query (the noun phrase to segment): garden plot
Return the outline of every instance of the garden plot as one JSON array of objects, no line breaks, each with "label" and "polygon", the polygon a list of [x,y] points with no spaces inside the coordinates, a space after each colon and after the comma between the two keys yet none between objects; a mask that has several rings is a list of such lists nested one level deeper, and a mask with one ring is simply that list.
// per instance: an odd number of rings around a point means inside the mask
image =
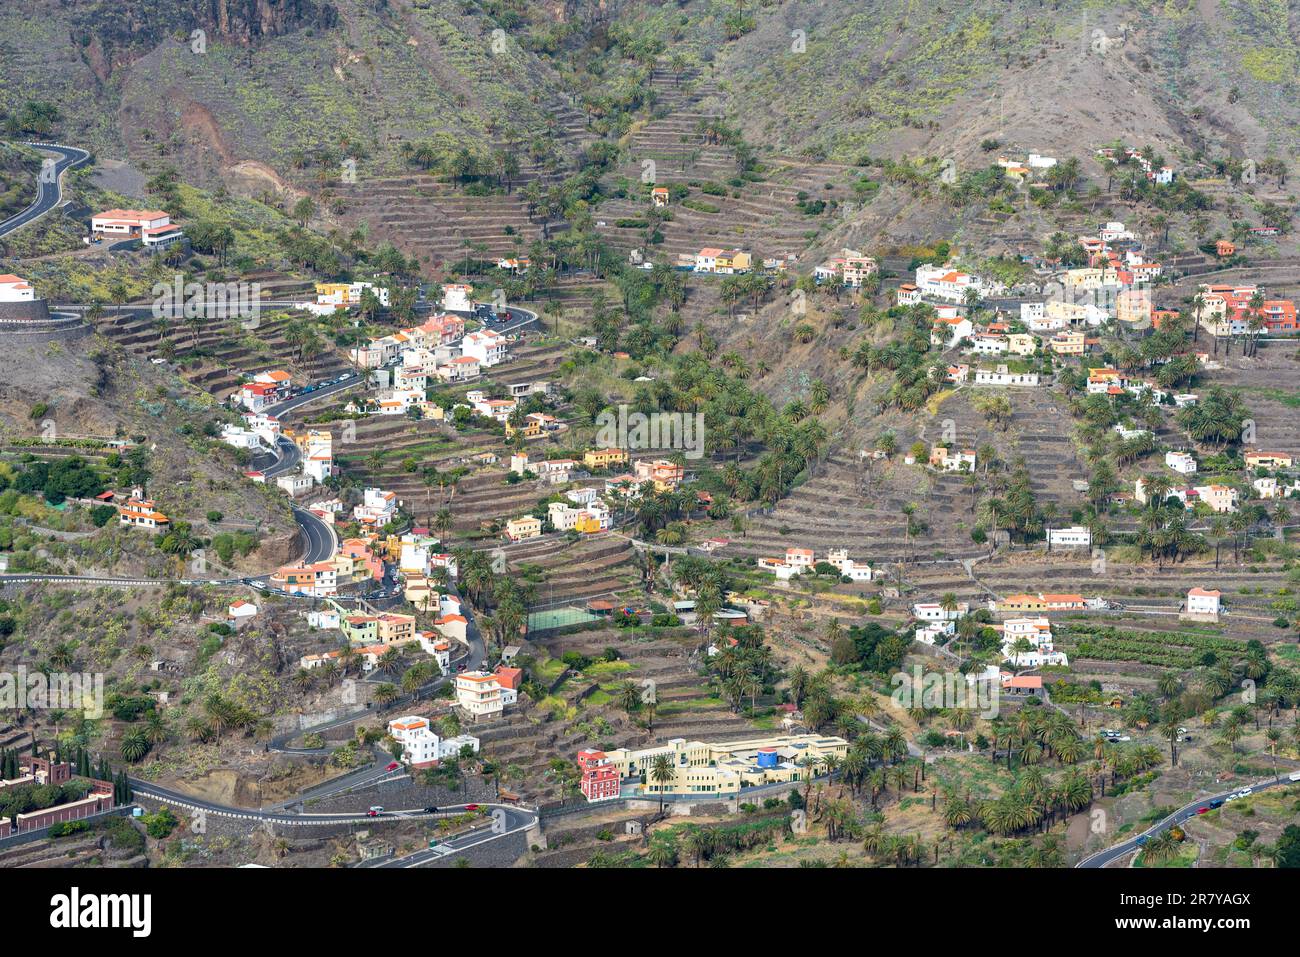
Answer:
[{"label": "garden plot", "polygon": [[225,319],[200,319],[189,322],[156,319],[146,316],[118,316],[109,314],[97,322],[96,330],[114,342],[138,354],[155,358],[169,348],[173,350],[182,376],[197,387],[219,398],[224,398],[238,387],[241,375],[249,375],[268,368],[285,368],[297,382],[311,382],[336,376],[350,367],[342,353],[323,338],[320,352],[302,354],[286,336],[286,329],[295,317],[288,313],[275,312],[262,315],[258,329],[242,330],[237,321]]},{"label": "garden plot", "polygon": [[607,648],[615,648],[630,669],[598,680],[603,692],[612,699],[618,685],[625,680],[634,680],[639,686],[647,679],[653,681],[657,706],[652,734],[643,732],[644,740],[639,746],[678,737],[694,740],[716,741],[755,734],[758,728],[748,719],[732,711],[725,702],[714,695],[692,661],[691,654],[698,646],[698,636],[686,629],[659,629],[640,628],[587,631],[536,639],[555,659],[572,650],[591,657],[601,656]]}]

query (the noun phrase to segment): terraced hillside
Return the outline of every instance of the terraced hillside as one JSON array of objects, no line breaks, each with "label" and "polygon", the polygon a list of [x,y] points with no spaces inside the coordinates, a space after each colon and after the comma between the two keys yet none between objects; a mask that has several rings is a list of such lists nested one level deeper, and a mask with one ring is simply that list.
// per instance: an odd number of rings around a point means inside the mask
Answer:
[{"label": "terraced hillside", "polygon": [[505,556],[507,573],[518,576],[519,582],[534,587],[536,608],[551,608],[567,605],[577,605],[591,598],[611,598],[622,595],[632,601],[641,580],[639,558],[628,539],[617,533],[607,532],[584,537],[571,544],[561,536],[553,535],[503,546],[498,543],[479,542],[476,547],[498,549]]},{"label": "terraced hillside", "polygon": [[697,671],[692,655],[698,645],[698,636],[683,628],[679,633],[669,635],[630,633],[625,630],[589,631],[537,640],[549,653],[557,657],[570,650],[596,658],[612,645],[619,650],[622,660],[632,667],[615,680],[603,679],[600,684],[607,691],[621,680],[653,680],[658,704],[651,737],[655,742],[681,737],[691,740],[717,741],[746,735],[754,732],[754,725],[744,717],[733,712],[719,699],[715,698]]},{"label": "terraced hillside", "polygon": [[[534,635],[530,640],[548,659],[537,669],[550,682],[549,695],[523,713],[510,711],[502,719],[476,724],[472,733],[480,737],[484,752],[503,769],[504,780],[533,800],[548,801],[566,797],[548,772],[551,759],[570,756],[585,747],[644,747],[679,736],[692,740],[717,741],[749,735],[755,732],[754,724],[730,711],[721,700],[714,698],[690,658],[697,638],[687,630],[657,630],[643,634],[619,630],[595,630],[560,636]],[[631,723],[613,700],[613,690],[624,680],[654,680],[658,705],[652,733]],[[588,673],[577,673],[560,666],[558,659],[569,650],[598,659],[611,646],[618,648],[622,659],[610,665],[595,665]]]},{"label": "terraced hillside", "polygon": [[222,400],[238,387],[241,375],[251,375],[273,367],[286,368],[298,382],[314,381],[336,375],[351,368],[343,352],[324,339],[321,352],[299,357],[296,347],[285,336],[285,329],[294,318],[288,313],[269,313],[260,317],[260,325],[254,330],[243,330],[237,321],[208,318],[191,323],[127,314],[119,316],[109,312],[96,323],[96,330],[113,342],[137,354],[154,358],[166,353],[168,343],[176,356],[176,363],[182,376],[197,387]]},{"label": "terraced hillside", "polygon": [[904,560],[915,555],[926,558],[979,553],[982,549],[953,532],[936,529],[934,535],[917,542],[907,535],[902,506],[919,501],[927,514],[953,504],[956,493],[937,489],[924,492],[910,473],[891,474],[889,487],[869,490],[855,455],[835,452],[828,457],[821,472],[799,486],[772,508],[749,513],[744,538],[733,539],[727,554],[779,558],[788,547],[848,548],[854,558],[876,562]]},{"label": "terraced hillside", "polygon": [[616,302],[619,294],[616,286],[607,280],[597,279],[589,274],[561,276],[553,286],[547,290],[545,299],[520,304],[540,314],[549,330],[562,337],[572,337],[589,331],[588,323],[596,295],[602,294],[606,302]]},{"label": "terraced hillside", "polygon": [[[876,562],[951,560],[985,554],[989,546],[973,543],[970,533],[979,520],[975,507],[985,484],[979,475],[940,474],[921,465],[905,465],[900,452],[886,462],[859,456],[858,448],[870,448],[875,433],[863,433],[857,446],[842,441],[810,478],[770,509],[752,512],[743,539],[728,535],[720,526],[716,533],[732,538],[728,553],[758,557],[780,556],[786,547],[848,548],[854,558]],[[898,448],[907,450],[913,442],[939,443],[949,428],[962,449],[990,443],[1007,466],[1023,459],[1038,503],[1064,517],[1082,501],[1070,482],[1087,475],[1070,437],[1070,422],[1057,396],[1047,390],[1004,390],[1014,410],[1006,432],[995,430],[971,407],[972,388],[956,391],[916,424],[897,430]],[[912,507],[917,534],[907,533],[906,507]]]},{"label": "terraced hillside", "polygon": [[[691,189],[685,203],[675,202],[668,208],[672,217],[659,228],[664,240],[649,247],[655,259],[673,262],[680,253],[693,254],[705,246],[740,247],[759,257],[795,255],[804,249],[826,219],[804,213],[798,205],[801,200],[846,200],[849,196],[850,168],[841,164],[805,162],[789,156],[766,161],[762,175],[735,185],[734,180],[742,170],[738,151],[708,133],[708,124],[721,118],[714,104],[720,92],[713,79],[691,74],[681,79],[663,68],[655,70],[652,81],[658,95],[651,119],[635,128],[626,139],[625,159],[616,174],[640,185],[652,162],[655,184],[661,186],[684,185]],[[638,193],[635,198],[609,200],[600,207],[601,233],[616,247],[646,249],[642,227],[627,224],[644,216],[647,206]]]},{"label": "terraced hillside", "polygon": [[[356,185],[341,187],[339,194],[345,204],[345,218],[354,225],[366,223],[374,240],[386,242],[436,268],[452,268],[456,259],[493,259],[525,255],[530,244],[542,236],[547,215],[534,210],[531,216],[527,199],[521,189],[483,196],[469,195],[436,177],[419,173],[373,179],[361,178]],[[536,180],[544,184],[556,181],[557,176],[532,167],[521,174],[524,182]]]}]

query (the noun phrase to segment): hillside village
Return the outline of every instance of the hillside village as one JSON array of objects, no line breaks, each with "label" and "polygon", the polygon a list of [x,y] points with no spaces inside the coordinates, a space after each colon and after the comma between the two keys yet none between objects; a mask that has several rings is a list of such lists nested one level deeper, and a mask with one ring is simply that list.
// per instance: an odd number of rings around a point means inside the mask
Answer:
[{"label": "hillside village", "polygon": [[[300,117],[250,117],[256,133],[231,129],[227,91],[200,96],[198,76],[229,84],[229,64],[179,61],[174,39],[116,38],[126,106],[119,121],[2,85],[7,146],[37,202],[0,208],[0,329],[18,369],[0,397],[0,673],[99,680],[75,700],[0,708],[0,866],[657,869],[700,867],[1270,868],[1300,864],[1300,571],[1297,256],[1286,144],[1271,133],[1254,160],[1212,123],[1184,137],[1135,106],[1135,120],[1067,136],[1026,119],[977,132],[917,91],[916,117],[892,126],[900,154],[870,131],[893,107],[846,116],[842,142],[810,120],[802,143],[757,122],[738,91],[765,82],[752,45],[783,26],[778,3],[708,12],[694,2],[644,11],[564,4],[554,31],[516,4],[458,10],[415,3],[400,17],[344,4],[350,16],[409,32],[408,50],[375,52],[376,127],[281,154]],[[487,116],[488,80],[477,74],[458,120],[393,126],[389,84],[417,69],[399,58],[442,57],[488,40],[509,8],[509,74],[533,83],[513,116]],[[209,38],[270,87],[285,42],[313,45],[338,26],[271,1],[285,32]],[[191,106],[175,116],[137,86],[170,62]],[[184,819],[201,810],[213,829],[187,832]],[[705,57],[690,32],[718,42]]]}]

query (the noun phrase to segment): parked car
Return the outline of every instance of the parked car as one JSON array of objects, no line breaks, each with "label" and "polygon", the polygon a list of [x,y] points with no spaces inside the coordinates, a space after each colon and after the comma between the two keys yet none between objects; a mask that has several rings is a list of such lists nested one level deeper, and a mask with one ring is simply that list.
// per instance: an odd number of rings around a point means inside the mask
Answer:
[{"label": "parked car", "polygon": [[475,804],[469,804],[465,806],[465,810],[470,812],[479,811],[479,805]]},{"label": "parked car", "polygon": [[381,813],[385,810],[383,806],[370,806],[369,811],[376,814]]},{"label": "parked car", "polygon": [[424,813],[438,813],[440,809],[436,806],[429,806],[424,808]]},{"label": "parked car", "polygon": [[1196,809],[1196,815],[1202,815],[1208,813],[1210,809],[1208,806],[1202,806]]},{"label": "parked car", "polygon": [[396,771],[401,765],[397,762],[392,762],[386,766],[385,770],[388,772]]},{"label": "parked car", "polygon": [[1215,799],[1210,802],[1209,806],[1212,808],[1219,808],[1225,803],[1223,799]]}]

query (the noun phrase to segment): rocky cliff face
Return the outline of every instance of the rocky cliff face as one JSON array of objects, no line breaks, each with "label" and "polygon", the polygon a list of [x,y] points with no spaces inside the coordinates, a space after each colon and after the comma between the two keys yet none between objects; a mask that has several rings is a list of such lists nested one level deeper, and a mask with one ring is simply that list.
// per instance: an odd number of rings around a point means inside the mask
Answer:
[{"label": "rocky cliff face", "polygon": [[206,32],[208,40],[251,46],[268,39],[308,28],[327,29],[338,23],[339,13],[329,0],[157,0],[60,0],[58,6],[70,17],[72,38],[86,53],[88,61],[102,81],[115,68],[128,64],[167,38],[184,39],[200,29]]},{"label": "rocky cliff face", "polygon": [[[207,0],[206,21],[220,38],[243,44],[255,43],[259,38],[278,36],[306,27],[330,28],[338,22],[337,9],[323,0]],[[204,12],[200,3],[200,13]]]}]

